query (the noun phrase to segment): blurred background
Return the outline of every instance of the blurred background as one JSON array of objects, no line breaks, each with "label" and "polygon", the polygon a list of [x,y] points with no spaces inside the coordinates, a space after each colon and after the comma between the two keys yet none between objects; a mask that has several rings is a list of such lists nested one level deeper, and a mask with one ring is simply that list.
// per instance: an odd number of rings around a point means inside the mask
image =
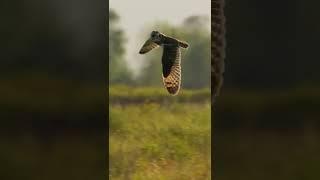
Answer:
[{"label": "blurred background", "polygon": [[214,130],[214,169],[215,179],[223,180],[232,179],[258,180],[281,179],[299,179],[308,180],[320,178],[318,171],[320,160],[319,156],[320,144],[319,128],[320,82],[318,43],[320,39],[320,29],[318,8],[320,3],[315,1],[293,1],[285,0],[276,2],[245,0],[240,1],[232,0],[226,0],[225,12],[227,19],[226,23],[227,33],[226,66],[225,79],[221,95],[217,100],[213,114]]},{"label": "blurred background", "polygon": [[[163,1],[144,5],[144,0],[135,6],[125,1],[110,1],[109,18],[109,44],[106,43],[106,25],[107,1],[71,0],[44,1],[34,0],[29,2],[15,1],[2,1],[0,8],[1,15],[0,92],[1,121],[0,132],[0,179],[80,179],[97,179],[106,178],[106,168],[115,180],[129,177],[186,177],[197,177],[204,179],[210,176],[210,140],[213,133],[214,176],[218,179],[319,179],[318,168],[320,157],[318,109],[320,102],[318,60],[317,48],[320,37],[318,2],[284,0],[276,3],[248,0],[239,1],[231,0],[226,1],[227,31],[227,52],[225,82],[212,114],[214,130],[210,128],[211,121],[209,56],[210,48],[210,10],[206,10],[211,4],[206,1],[179,1],[179,12],[172,14],[171,6],[161,12],[151,13],[170,3]],[[183,81],[181,94],[174,98],[169,97],[162,86],[160,66],[161,48],[142,56],[136,54],[151,31],[156,28],[167,34],[192,43],[191,47],[182,53]],[[109,95],[110,147],[109,151],[110,168],[106,167],[107,151],[106,95]],[[109,93],[106,92],[106,69],[107,49],[109,49]],[[138,17],[136,21],[127,19],[124,10],[132,8]],[[127,26],[130,22],[139,28],[130,30]],[[151,15],[154,21],[140,20]],[[115,3],[129,4],[120,6]]]},{"label": "blurred background", "polygon": [[[129,1],[111,0],[109,12],[109,125],[109,179],[210,179],[211,173],[211,115],[210,92],[210,66],[211,62],[210,55],[211,48],[210,19],[210,1],[206,0],[195,1],[189,0],[172,1],[168,0],[159,1],[151,0]],[[153,30],[157,30],[165,34],[187,42],[191,45],[188,49],[182,49],[182,87],[178,96],[171,96],[163,86],[161,56],[162,58],[162,48],[155,49],[144,55],[138,53],[140,49]]]},{"label": "blurred background", "polygon": [[107,1],[72,0],[66,1],[59,0],[53,1],[32,0],[27,2],[21,1],[1,1],[0,10],[1,51],[0,56],[0,110],[0,118],[1,122],[0,131],[0,160],[1,164],[0,179],[26,179],[34,180],[53,179],[106,179],[106,144],[107,138],[106,103],[107,41],[107,18],[108,6]]}]

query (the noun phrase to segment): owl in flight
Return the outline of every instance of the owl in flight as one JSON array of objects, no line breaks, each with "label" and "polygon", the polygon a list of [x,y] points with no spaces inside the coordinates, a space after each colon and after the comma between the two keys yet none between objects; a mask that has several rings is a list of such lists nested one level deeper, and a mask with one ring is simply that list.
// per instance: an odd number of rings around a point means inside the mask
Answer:
[{"label": "owl in flight", "polygon": [[150,37],[143,45],[139,52],[140,54],[144,54],[155,48],[160,47],[158,46],[163,46],[162,65],[162,72],[163,82],[165,87],[169,93],[173,95],[177,95],[179,91],[181,83],[181,54],[180,47],[185,48],[189,47],[188,43],[179,40],[165,35],[157,31],[152,31]]}]

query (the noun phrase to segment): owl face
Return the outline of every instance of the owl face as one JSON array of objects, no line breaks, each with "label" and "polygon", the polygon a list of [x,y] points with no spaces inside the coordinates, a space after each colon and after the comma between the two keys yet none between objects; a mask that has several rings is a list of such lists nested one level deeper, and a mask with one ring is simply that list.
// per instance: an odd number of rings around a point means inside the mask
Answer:
[{"label": "owl face", "polygon": [[157,43],[160,43],[162,41],[163,35],[157,31],[152,31],[151,36],[151,40]]}]

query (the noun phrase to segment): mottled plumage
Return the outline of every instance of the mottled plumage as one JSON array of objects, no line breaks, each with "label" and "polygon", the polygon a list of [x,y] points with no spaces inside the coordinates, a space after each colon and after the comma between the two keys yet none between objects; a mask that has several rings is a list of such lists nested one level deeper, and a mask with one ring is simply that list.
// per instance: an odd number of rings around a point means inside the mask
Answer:
[{"label": "mottled plumage", "polygon": [[152,31],[150,38],[146,41],[142,47],[139,52],[140,54],[144,54],[155,48],[160,47],[158,46],[163,46],[162,65],[162,71],[163,81],[164,85],[169,93],[173,95],[174,95],[178,94],[181,84],[181,54],[180,47],[187,48],[188,44],[185,42],[176,39],[165,35],[157,31]]}]

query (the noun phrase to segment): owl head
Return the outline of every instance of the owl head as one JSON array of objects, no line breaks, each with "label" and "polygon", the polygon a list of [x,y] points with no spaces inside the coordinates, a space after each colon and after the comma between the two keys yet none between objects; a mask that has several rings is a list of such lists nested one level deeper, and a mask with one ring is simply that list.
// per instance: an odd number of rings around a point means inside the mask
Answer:
[{"label": "owl head", "polygon": [[158,43],[162,41],[163,36],[164,35],[157,31],[152,31],[150,37],[152,41],[157,42],[158,42]]}]

